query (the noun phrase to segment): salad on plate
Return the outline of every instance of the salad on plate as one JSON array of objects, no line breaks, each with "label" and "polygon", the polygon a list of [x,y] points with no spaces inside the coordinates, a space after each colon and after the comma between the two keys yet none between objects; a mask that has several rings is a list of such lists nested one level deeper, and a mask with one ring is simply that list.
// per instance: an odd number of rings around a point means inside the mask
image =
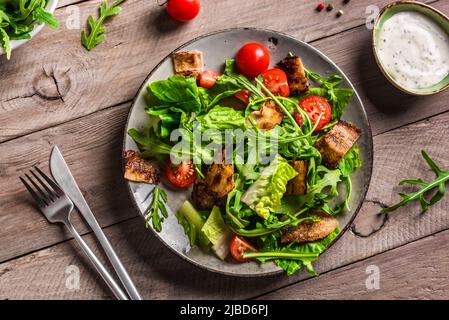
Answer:
[{"label": "salad on plate", "polygon": [[362,165],[357,142],[362,132],[354,125],[340,119],[354,92],[349,88],[341,88],[342,77],[336,74],[323,76],[305,68],[299,55],[286,51],[286,57],[270,68],[270,53],[261,43],[248,43],[238,50],[236,56],[225,61],[223,70],[205,70],[202,51],[179,51],[172,55],[175,74],[164,80],[153,81],[147,85],[147,104],[148,124],[143,130],[131,129],[128,132],[140,150],[128,150],[123,153],[126,179],[136,182],[154,184],[151,203],[146,213],[147,222],[157,232],[162,231],[164,218],[168,216],[166,205],[168,199],[164,189],[191,190],[191,196],[177,210],[175,214],[192,246],[198,246],[213,253],[220,259],[237,263],[273,261],[290,275],[304,267],[310,274],[316,274],[312,264],[340,233],[337,215],[348,210],[352,191],[351,174]]}]

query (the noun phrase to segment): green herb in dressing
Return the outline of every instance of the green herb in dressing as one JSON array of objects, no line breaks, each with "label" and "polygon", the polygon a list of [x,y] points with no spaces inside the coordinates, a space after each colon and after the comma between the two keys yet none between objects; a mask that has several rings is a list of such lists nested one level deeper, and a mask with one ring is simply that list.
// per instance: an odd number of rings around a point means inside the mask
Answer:
[{"label": "green herb in dressing", "polygon": [[377,53],[381,63],[388,74],[400,85],[408,89],[412,89],[426,88],[436,84],[446,77],[449,72],[449,35],[435,22],[425,15],[414,11],[403,11],[395,14],[384,23],[380,32],[377,48]]}]

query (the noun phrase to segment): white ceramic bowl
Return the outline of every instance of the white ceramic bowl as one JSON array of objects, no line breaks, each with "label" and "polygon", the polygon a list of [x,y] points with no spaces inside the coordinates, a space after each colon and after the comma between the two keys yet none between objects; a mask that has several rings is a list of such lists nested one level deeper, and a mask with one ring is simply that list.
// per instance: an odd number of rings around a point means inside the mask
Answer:
[{"label": "white ceramic bowl", "polygon": [[[34,29],[30,32],[31,39],[16,40],[12,40],[11,43],[11,47],[12,51],[17,48],[29,41],[38,33],[40,32],[45,25],[46,24],[38,24],[36,21]],[[53,14],[58,4],[58,0],[48,0],[46,8],[46,10]],[[0,46],[0,55],[3,55],[4,53],[3,49]]]}]

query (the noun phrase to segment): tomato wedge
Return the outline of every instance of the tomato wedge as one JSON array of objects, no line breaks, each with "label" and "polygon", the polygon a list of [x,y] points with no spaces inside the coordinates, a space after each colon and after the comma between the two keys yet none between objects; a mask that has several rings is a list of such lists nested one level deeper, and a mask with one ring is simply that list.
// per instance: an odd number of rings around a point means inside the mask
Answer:
[{"label": "tomato wedge", "polygon": [[202,72],[202,73],[199,80],[199,85],[204,88],[208,89],[214,86],[216,81],[220,76],[221,74],[215,71],[207,70],[206,70]]},{"label": "tomato wedge", "polygon": [[252,78],[256,77],[267,69],[269,65],[270,60],[270,56],[268,51],[265,46],[259,43],[248,43],[241,47],[236,56],[236,62],[237,70],[242,74],[247,77]]},{"label": "tomato wedge", "polygon": [[246,105],[249,103],[250,92],[248,90],[244,89],[242,89],[242,90],[234,94],[234,98],[235,97],[241,101]]},{"label": "tomato wedge", "polygon": [[176,187],[185,188],[189,186],[195,182],[196,178],[195,168],[192,160],[187,161],[183,160],[180,164],[176,165],[171,163],[170,159],[168,159],[166,165],[166,175],[170,183]]},{"label": "tomato wedge", "polygon": [[[316,132],[320,130],[329,123],[332,117],[332,111],[330,105],[324,97],[318,96],[308,96],[299,102],[299,107],[305,111],[312,122],[314,126],[319,117],[320,119],[315,129]],[[295,118],[297,122],[300,126],[303,124],[303,120],[299,112],[295,112]]]},{"label": "tomato wedge", "polygon": [[236,261],[240,262],[244,262],[251,261],[251,259],[243,258],[243,254],[247,251],[255,252],[259,251],[249,243],[243,238],[237,235],[234,235],[230,243],[230,252],[232,256]]},{"label": "tomato wedge", "polygon": [[290,91],[287,79],[287,76],[283,70],[276,68],[267,70],[262,73],[263,83],[272,94],[276,96],[288,97],[290,95]]}]

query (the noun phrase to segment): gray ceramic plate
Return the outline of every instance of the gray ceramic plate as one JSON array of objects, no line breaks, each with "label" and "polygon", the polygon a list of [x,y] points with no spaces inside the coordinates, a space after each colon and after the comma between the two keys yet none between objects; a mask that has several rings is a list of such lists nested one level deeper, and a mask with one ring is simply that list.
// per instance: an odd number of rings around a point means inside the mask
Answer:
[{"label": "gray ceramic plate", "polygon": [[[225,59],[234,56],[239,48],[246,43],[254,41],[264,44],[270,49],[271,63],[274,64],[286,56],[291,51],[300,56],[307,68],[322,74],[340,74],[344,79],[343,87],[354,87],[339,68],[327,57],[312,46],[283,34],[274,31],[246,28],[240,28],[215,32],[195,39],[174,50],[199,50],[203,52],[206,69],[217,70],[222,70]],[[179,207],[182,202],[190,196],[191,190],[184,192],[174,191],[161,184],[166,189],[169,199],[169,218],[163,222],[162,232],[155,234],[164,244],[186,260],[198,266],[208,270],[224,274],[238,276],[260,276],[278,273],[282,271],[274,263],[260,264],[255,262],[240,264],[220,260],[209,252],[205,252],[198,248],[191,248],[187,237],[173,214]],[[353,195],[350,206],[352,212],[345,212],[338,216],[339,221],[342,231],[340,235],[345,231],[355,217],[364,199],[370,181],[372,168],[372,139],[370,127],[360,98],[356,92],[347,108],[343,117],[364,131],[359,143],[363,166],[353,174]],[[170,54],[154,68],[142,85],[132,104],[126,127],[126,132],[131,128],[141,129],[147,124],[148,118],[144,110],[146,106],[144,96],[147,85],[153,81],[166,78],[174,73]],[[128,182],[130,192],[136,206],[143,218],[150,199],[144,200],[152,189],[151,185]],[[125,132],[124,145],[124,150],[137,149],[135,144]]]}]

